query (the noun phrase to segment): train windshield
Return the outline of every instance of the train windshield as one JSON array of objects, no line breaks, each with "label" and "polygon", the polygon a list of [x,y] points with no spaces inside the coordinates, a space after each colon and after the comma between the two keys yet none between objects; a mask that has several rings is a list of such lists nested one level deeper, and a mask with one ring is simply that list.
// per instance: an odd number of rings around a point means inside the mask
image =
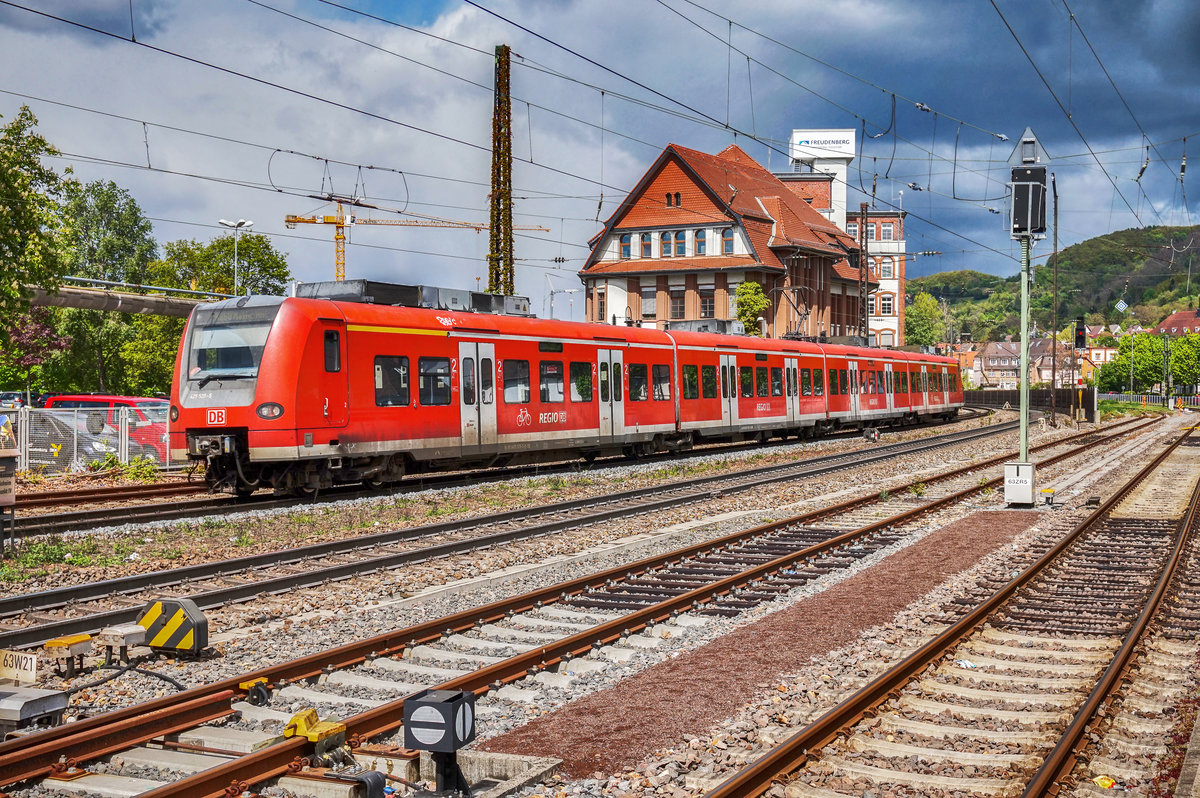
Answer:
[{"label": "train windshield", "polygon": [[273,321],[279,309],[278,303],[259,307],[198,308],[194,315],[188,354],[188,379],[204,382],[215,379],[256,378],[264,347]]}]

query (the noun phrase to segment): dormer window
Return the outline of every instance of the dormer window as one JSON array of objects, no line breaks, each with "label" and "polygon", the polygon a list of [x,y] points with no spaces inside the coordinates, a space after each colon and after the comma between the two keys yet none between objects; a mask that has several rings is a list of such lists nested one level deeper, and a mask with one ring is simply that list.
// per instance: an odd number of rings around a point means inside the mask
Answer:
[{"label": "dormer window", "polygon": [[627,259],[631,258],[631,246],[632,236],[628,233],[620,235],[620,259]]},{"label": "dormer window", "polygon": [[641,234],[641,258],[652,258],[652,238],[650,233]]},{"label": "dormer window", "polygon": [[661,247],[661,256],[665,258],[672,257],[673,246],[672,245],[672,234],[669,232],[663,232],[660,237]]},{"label": "dormer window", "polygon": [[732,227],[727,227],[722,230],[722,254],[728,255],[732,255],[734,250],[734,232]]},{"label": "dormer window", "polygon": [[706,254],[706,231],[702,229],[695,232],[695,255],[702,255]]},{"label": "dormer window", "polygon": [[674,241],[675,251],[674,253],[676,257],[682,257],[686,255],[686,245],[685,232],[681,230],[674,233]]},{"label": "dormer window", "polygon": [[674,203],[676,207],[681,207],[681,194],[678,192],[674,192]]},{"label": "dormer window", "polygon": [[665,203],[666,207],[672,207],[672,194],[668,192],[665,196]]}]

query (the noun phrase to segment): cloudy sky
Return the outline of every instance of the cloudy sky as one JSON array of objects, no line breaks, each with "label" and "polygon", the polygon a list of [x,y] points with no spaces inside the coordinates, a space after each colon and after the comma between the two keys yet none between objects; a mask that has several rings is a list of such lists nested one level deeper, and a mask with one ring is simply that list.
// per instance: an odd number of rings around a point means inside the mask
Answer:
[{"label": "cloudy sky", "polygon": [[[0,0],[0,115],[8,120],[26,103],[39,118],[39,131],[64,153],[54,164],[84,180],[111,179],[130,191],[153,221],[159,242],[219,236],[218,218],[249,220],[287,254],[295,276],[305,281],[332,278],[333,228],[322,224],[285,228],[285,214],[332,213],[324,194],[356,196],[385,210],[357,212],[378,219],[433,217],[487,223],[494,47],[512,46],[515,224],[546,228],[517,233],[517,287],[542,314],[547,288],[576,288],[588,241],[668,142],[714,152],[735,141],[770,169],[787,170],[787,141],[792,128],[853,128],[863,144],[849,176],[851,206],[864,199],[906,209],[908,250],[942,252],[917,259],[909,275],[966,268],[1010,275],[1019,251],[1007,236],[1006,163],[1024,127],[1032,127],[1051,157],[1059,195],[1061,247],[1117,228],[1192,223],[1200,192],[1178,177],[1188,137],[1200,151],[1200,6],[1192,0],[770,0],[718,3],[713,0],[207,0],[16,0]],[[486,285],[487,234],[458,229],[356,225],[349,236],[347,276],[467,288]],[[559,294],[554,315],[582,317],[580,294]]]}]

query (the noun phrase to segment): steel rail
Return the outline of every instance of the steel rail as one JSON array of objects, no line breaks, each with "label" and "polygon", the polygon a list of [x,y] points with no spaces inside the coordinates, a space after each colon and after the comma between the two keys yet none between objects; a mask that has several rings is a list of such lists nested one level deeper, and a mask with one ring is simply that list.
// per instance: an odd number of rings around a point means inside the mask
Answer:
[{"label": "steel rail", "polygon": [[[328,668],[341,669],[356,666],[373,657],[395,655],[411,647],[503,618],[510,613],[524,612],[608,583],[632,578],[653,569],[792,525],[810,522],[878,500],[878,493],[854,498],[835,505],[718,538],[513,597],[351,643],[148,702],[119,709],[0,744],[0,786],[47,775],[45,768],[26,761],[23,752],[28,744],[55,746],[62,756],[78,759],[71,748],[75,740],[110,734],[114,727],[123,728],[125,745],[145,743],[156,735],[139,731],[135,720],[143,714],[228,691],[244,696],[242,684],[263,678],[271,686],[318,676]],[[548,657],[572,656],[619,637],[627,629],[640,628],[703,599],[732,590],[737,575],[635,613],[644,620],[638,624],[626,616],[558,643],[515,657],[487,670],[480,691],[495,681],[516,681]],[[924,513],[1001,482],[1001,476],[956,493],[774,560],[776,569]],[[292,763],[298,742],[292,739],[239,759],[253,776]],[[353,730],[360,738],[374,734],[402,715],[402,702],[392,702],[391,709],[357,716]],[[220,772],[220,791],[229,783],[245,780],[239,775]],[[772,563],[751,568],[746,582],[760,577]],[[192,781],[180,795],[206,795]],[[1054,462],[1078,453],[1077,449],[1050,458]],[[1147,425],[1120,432],[1111,431],[1104,437],[1117,437]],[[956,475],[980,466],[976,464],[949,473]],[[1070,439],[1095,435],[1088,431]],[[1061,445],[1061,440],[1037,448]]]},{"label": "steel rail", "polygon": [[1085,744],[1084,736],[1101,706],[1109,700],[1117,686],[1126,676],[1135,657],[1135,650],[1144,638],[1182,563],[1200,512],[1200,481],[1193,490],[1187,511],[1178,528],[1176,541],[1168,561],[1143,609],[1126,635],[1121,646],[1099,681],[1064,732],[1060,740],[1044,760],[1042,765],[1027,784],[1023,794],[1024,798],[1057,794],[1056,786],[1069,776],[1077,761],[1081,745]]},{"label": "steel rail", "polygon": [[76,501],[96,502],[107,501],[121,501],[129,499],[177,495],[207,491],[207,486],[198,483],[176,482],[165,482],[152,484],[37,492],[20,492],[16,494],[16,510],[40,507],[54,507]]},{"label": "steel rail", "polygon": [[703,798],[757,798],[767,793],[776,780],[799,769],[815,756],[811,751],[816,751],[835,739],[842,731],[866,717],[884,702],[899,695],[899,690],[922,670],[970,634],[980,628],[986,619],[1055,560],[1086,531],[1103,519],[1113,507],[1156,469],[1190,434],[1190,430],[1174,441],[1119,490],[1023,572],[931,641],[769,752],[706,794]]},{"label": "steel rail", "polygon": [[[802,561],[871,534],[921,516],[1003,482],[1001,476],[918,507],[780,557],[604,623],[561,640],[524,652],[466,675],[439,684],[434,689],[461,689],[483,694],[504,683],[515,681],[566,659],[577,656],[697,606]],[[305,741],[292,738],[144,793],[140,798],[218,798],[229,785],[244,787],[296,770],[308,748]],[[342,720],[352,746],[402,727],[404,699],[398,699]],[[729,536],[720,540],[720,545],[706,544],[692,548],[719,549],[735,538],[763,534],[798,522],[795,518],[759,526],[747,533]],[[630,577],[648,570],[644,561],[617,569]],[[451,625],[443,631],[450,633],[470,628]],[[1045,462],[1057,461],[1078,452],[1066,452]],[[563,599],[582,590],[567,589],[560,594]],[[852,499],[848,505],[862,503]]]},{"label": "steel rail", "polygon": [[[0,598],[0,618],[101,599],[111,595],[172,587],[190,581],[213,578],[342,554],[539,515],[547,516],[607,504],[614,506],[588,514],[590,524],[671,507],[708,495],[713,484],[736,482],[739,489],[866,465],[900,454],[911,455],[1007,431],[1006,427],[998,426],[986,432],[972,431],[870,450],[828,455],[787,464],[768,466],[609,494],[600,500],[594,497],[497,513],[491,515],[329,541],[239,558],[135,575]],[[281,593],[298,588],[551,533],[579,525],[578,517],[567,518],[332,566],[187,595],[202,609],[211,609],[264,594]],[[62,636],[93,632],[105,626],[134,621],[140,609],[127,607],[0,632],[0,648],[32,647]],[[634,508],[620,505],[624,502],[662,494],[669,494]],[[960,469],[983,468],[1009,455]]]}]

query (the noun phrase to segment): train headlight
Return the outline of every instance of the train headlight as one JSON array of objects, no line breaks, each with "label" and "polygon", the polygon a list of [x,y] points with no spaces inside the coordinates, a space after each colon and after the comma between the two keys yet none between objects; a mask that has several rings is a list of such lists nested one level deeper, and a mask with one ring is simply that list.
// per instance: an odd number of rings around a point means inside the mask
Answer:
[{"label": "train headlight", "polygon": [[257,415],[264,419],[274,419],[278,418],[283,414],[284,410],[280,404],[272,402],[268,402],[259,405],[256,409]]},{"label": "train headlight", "polygon": [[179,410],[177,406],[171,405],[169,412],[169,418],[172,423],[178,421],[179,415]]}]

